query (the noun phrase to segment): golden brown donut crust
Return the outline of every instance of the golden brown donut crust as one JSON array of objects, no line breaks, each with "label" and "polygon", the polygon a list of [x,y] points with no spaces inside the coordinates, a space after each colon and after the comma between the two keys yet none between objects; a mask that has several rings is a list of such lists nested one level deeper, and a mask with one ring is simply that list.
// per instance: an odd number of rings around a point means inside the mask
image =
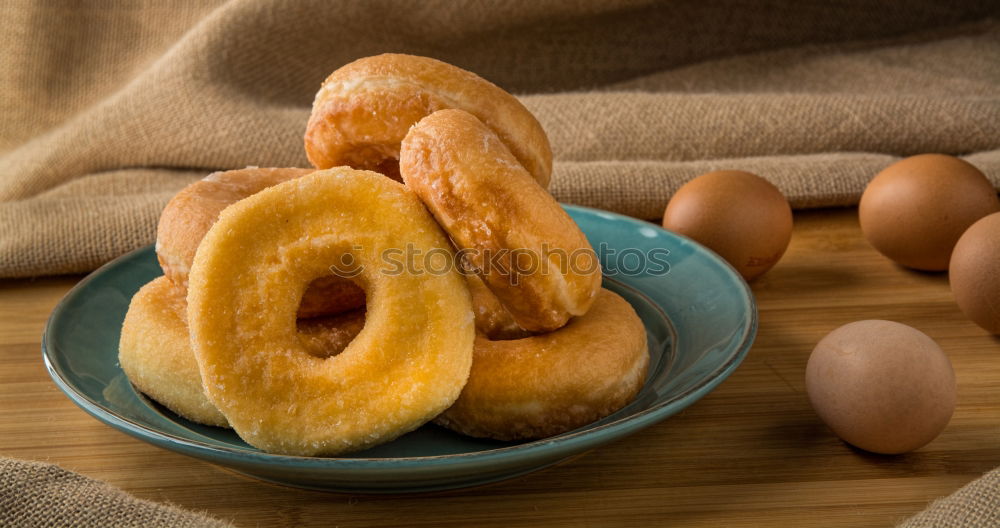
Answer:
[{"label": "golden brown donut crust", "polygon": [[493,341],[481,335],[476,338],[472,371],[468,382],[456,403],[436,419],[436,423],[470,436],[509,440],[542,438],[566,432],[604,417],[623,407],[635,397],[644,383],[649,361],[644,326],[629,303],[609,290],[602,289],[596,302],[587,314],[573,319],[563,328],[550,333],[515,340]]},{"label": "golden brown donut crust", "polygon": [[[249,167],[244,169],[216,172],[186,187],[171,199],[161,214],[157,231],[156,248],[157,258],[166,276],[173,282],[183,288],[187,287],[189,270],[200,242],[225,208],[234,203],[267,188],[311,173],[315,169],[285,168],[261,168]],[[364,302],[364,291],[348,280],[332,275],[319,278],[304,293],[298,313],[299,317],[313,317],[338,313],[360,307]]]},{"label": "golden brown donut crust", "polygon": [[601,269],[596,256],[582,231],[552,197],[536,183],[493,131],[474,116],[461,110],[440,110],[413,126],[402,143],[400,169],[404,181],[421,199],[459,247],[468,250],[467,257],[480,276],[521,327],[531,332],[546,332],[563,326],[570,317],[586,313],[601,287]]},{"label": "golden brown donut crust", "polygon": [[535,117],[511,94],[471,72],[431,58],[398,54],[384,54],[357,60],[334,71],[324,82],[316,96],[304,139],[307,157],[318,169],[344,165],[392,174],[391,161],[399,159],[400,144],[410,127],[424,117],[438,110],[456,108],[470,112],[495,131],[519,161],[543,188],[547,188],[551,174],[552,156],[547,136]]}]

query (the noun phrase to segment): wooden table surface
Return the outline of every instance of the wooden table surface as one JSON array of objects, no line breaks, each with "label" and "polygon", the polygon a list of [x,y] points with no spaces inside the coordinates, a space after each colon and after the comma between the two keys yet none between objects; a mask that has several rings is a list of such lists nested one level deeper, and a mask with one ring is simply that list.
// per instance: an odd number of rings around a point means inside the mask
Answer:
[{"label": "wooden table surface", "polygon": [[[797,213],[794,237],[782,262],[752,285],[760,307],[760,333],[746,360],[720,387],[680,414],[632,436],[543,471],[480,488],[411,496],[365,496],[305,491],[258,482],[211,465],[145,444],[98,422],[71,403],[48,378],[39,351],[40,334],[51,309],[79,277],[0,281],[0,455],[52,462],[94,478],[105,480],[142,498],[165,501],[234,521],[237,526],[595,526],[890,526],[925,507],[928,501],[950,493],[1000,463],[1000,341],[965,319],[952,300],[945,275],[914,272],[897,267],[877,253],[862,239],[854,209]],[[903,456],[877,456],[852,449],[833,436],[812,412],[804,388],[804,368],[812,347],[827,332],[847,322],[874,318],[891,319],[916,327],[935,339],[951,357],[958,381],[959,404],[948,428],[928,446]]]}]

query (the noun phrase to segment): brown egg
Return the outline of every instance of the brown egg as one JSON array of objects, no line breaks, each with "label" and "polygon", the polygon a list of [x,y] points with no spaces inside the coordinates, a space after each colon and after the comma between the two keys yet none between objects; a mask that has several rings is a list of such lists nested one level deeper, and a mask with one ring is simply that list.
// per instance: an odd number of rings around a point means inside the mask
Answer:
[{"label": "brown egg", "polygon": [[974,166],[955,157],[938,154],[925,154],[906,158],[887,167],[869,183],[862,196],[859,206],[860,224],[865,237],[877,250],[900,265],[921,270],[938,271],[947,269],[952,250],[962,233],[975,221],[1000,209],[996,191],[984,175]]},{"label": "brown egg", "polygon": [[686,183],[674,194],[665,211],[663,221],[664,228],[689,237],[713,250],[732,265],[746,280],[750,280],[769,270],[783,255],[790,241],[793,223],[792,211],[786,199],[774,185],[760,177],[747,172],[727,170],[706,173]]},{"label": "brown egg", "polygon": [[821,419],[843,440],[859,448],[876,453],[896,454],[918,449],[937,437],[950,420],[956,404],[955,378],[949,359],[932,339],[916,329],[896,322],[877,320],[865,320],[847,324],[832,331],[817,344],[808,361],[806,372],[806,387],[813,407]]},{"label": "brown egg", "polygon": [[952,292],[960,308],[968,318],[991,333],[1000,334],[1000,213],[995,213],[981,219],[972,225],[961,237],[955,246],[950,262],[949,277]]}]

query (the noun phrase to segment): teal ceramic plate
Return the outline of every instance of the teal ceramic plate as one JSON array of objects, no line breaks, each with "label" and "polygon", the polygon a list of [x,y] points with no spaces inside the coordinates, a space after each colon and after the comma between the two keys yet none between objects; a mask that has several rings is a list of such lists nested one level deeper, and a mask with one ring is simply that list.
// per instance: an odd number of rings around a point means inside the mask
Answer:
[{"label": "teal ceramic plate", "polygon": [[314,458],[272,455],[251,448],[230,431],[191,423],[135,392],[116,362],[119,331],[131,297],[143,284],[162,274],[151,246],[119,258],[91,274],[72,289],[51,314],[42,341],[43,356],[52,379],[71,400],[100,421],[151,444],[213,463],[260,479],[299,487],[350,492],[389,493],[441,490],[483,484],[531,472],[628,435],[679,412],[712,390],[740,365],[756,333],[756,309],[749,288],[727,263],[700,245],[644,222],[599,210],[565,206],[600,255],[606,275],[605,286],[629,300],[646,325],[651,360],[648,378],[636,400],[611,416],[574,431],[534,442],[508,443],[469,438],[429,424],[390,443],[340,458]]}]

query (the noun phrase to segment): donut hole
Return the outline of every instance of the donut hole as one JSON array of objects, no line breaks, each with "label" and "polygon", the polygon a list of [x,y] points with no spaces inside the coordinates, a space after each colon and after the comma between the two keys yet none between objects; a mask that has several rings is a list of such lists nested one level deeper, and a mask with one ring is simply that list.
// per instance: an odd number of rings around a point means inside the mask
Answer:
[{"label": "donut hole", "polygon": [[336,275],[331,274],[319,277],[311,281],[306,288],[300,300],[297,316],[301,319],[334,315],[357,309],[365,305],[365,293],[362,287],[350,279]]},{"label": "donut hole", "polygon": [[[256,283],[247,287],[261,291],[265,297],[260,305],[244,307],[244,311],[255,312],[263,309],[269,312],[282,314],[280,322],[274,324],[268,332],[281,333],[289,346],[297,341],[296,348],[312,358],[327,359],[338,355],[351,343],[364,327],[367,318],[366,299],[367,285],[352,244],[342,243],[316,242],[316,237],[283,245],[271,254],[264,255],[265,264],[257,275],[248,279]],[[285,221],[302,221],[302,218],[292,218]]]},{"label": "donut hole", "polygon": [[313,279],[307,286],[301,297],[296,322],[298,338],[304,349],[309,355],[319,358],[327,358],[335,356],[344,350],[363,328],[366,320],[366,290],[359,280],[330,274]]},{"label": "donut hole", "polygon": [[297,320],[298,338],[305,351],[313,357],[322,358],[332,357],[342,352],[359,333],[365,325],[366,317],[366,310],[364,306],[340,314],[302,319]]}]

